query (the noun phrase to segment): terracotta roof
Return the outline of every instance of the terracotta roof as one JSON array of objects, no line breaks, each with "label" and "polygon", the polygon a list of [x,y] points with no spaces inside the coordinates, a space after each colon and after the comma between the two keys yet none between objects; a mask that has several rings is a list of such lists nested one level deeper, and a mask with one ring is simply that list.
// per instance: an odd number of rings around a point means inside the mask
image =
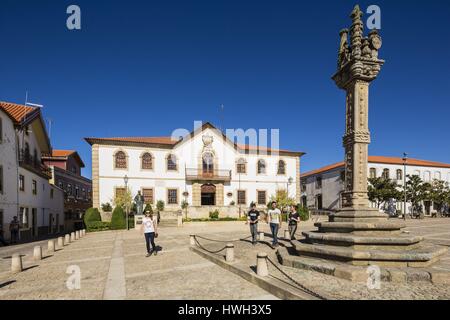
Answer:
[{"label": "terracotta roof", "polygon": [[[147,145],[160,147],[165,148],[172,148],[179,143],[185,139],[172,140],[172,137],[131,137],[133,138],[125,137],[117,137],[115,138],[84,138],[88,143],[92,145],[97,144],[104,144],[109,143],[115,145],[125,145],[129,144],[134,145]],[[306,153],[293,151],[283,150],[278,150],[265,147],[261,147],[245,145],[240,145],[236,144],[229,140],[223,132],[220,132],[223,136],[225,140],[226,139],[236,146],[235,147],[245,151],[253,151],[278,152],[283,155],[283,154],[293,156],[301,156]],[[207,128],[218,130],[215,126],[208,122],[206,122],[200,127],[196,129],[187,136],[185,137],[192,137],[201,132]]]},{"label": "terracotta roof", "polygon": [[77,152],[73,150],[52,150],[52,157],[67,157]]},{"label": "terracotta roof", "polygon": [[[450,164],[443,163],[425,160],[415,159],[409,158],[406,164],[410,166],[422,166],[429,167],[446,168],[450,168]],[[398,157],[371,156],[369,156],[368,160],[370,164],[371,163],[378,163],[398,165],[403,165],[403,159]],[[321,173],[344,167],[344,162],[340,162],[333,164],[314,170],[301,174],[301,178]]]},{"label": "terracotta roof", "polygon": [[[62,161],[60,160],[67,161],[68,156],[71,156],[76,159],[79,163],[80,167],[85,167],[85,165],[78,153],[77,151],[73,150],[52,150],[52,154],[51,155],[45,154],[42,155],[42,159],[45,160],[53,160],[53,161],[57,160]],[[58,159],[55,158],[60,158]]]},{"label": "terracotta roof", "polygon": [[15,104],[13,103],[0,101],[0,108],[5,111],[8,115],[16,124],[22,122],[26,116],[33,112],[38,108],[23,105]]},{"label": "terracotta roof", "polygon": [[[172,147],[180,141],[178,140],[174,140],[170,137],[116,137],[114,138],[86,138],[85,140],[92,145],[92,144],[97,143],[115,143],[117,142],[124,143],[153,144],[158,145],[166,145]],[[283,150],[279,149],[275,149],[259,146],[261,147],[256,146],[237,144],[238,148],[245,151],[259,151],[272,152],[289,153],[294,151]]]},{"label": "terracotta roof", "polygon": [[238,147],[246,151],[257,151],[276,152],[291,152],[293,151],[278,149],[274,149],[266,147],[261,146],[257,146],[247,145],[237,144]]},{"label": "terracotta roof", "polygon": [[175,141],[170,137],[114,137],[110,138],[86,138],[85,140],[89,142],[90,143],[95,141],[96,143],[101,142],[119,142],[130,143],[159,144],[170,145],[174,145],[179,141]]}]

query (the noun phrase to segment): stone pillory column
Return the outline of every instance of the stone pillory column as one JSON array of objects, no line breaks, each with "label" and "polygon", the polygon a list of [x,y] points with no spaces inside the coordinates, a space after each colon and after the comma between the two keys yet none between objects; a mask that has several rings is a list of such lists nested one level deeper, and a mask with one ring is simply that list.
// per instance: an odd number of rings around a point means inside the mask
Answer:
[{"label": "stone pillory column", "polygon": [[397,221],[389,220],[387,214],[381,213],[376,209],[370,209],[367,188],[368,146],[370,142],[370,135],[368,123],[369,85],[378,75],[385,61],[378,59],[378,51],[381,47],[382,41],[376,30],[371,30],[366,38],[363,29],[362,13],[358,5],[351,12],[352,25],[349,32],[346,28],[340,32],[340,42],[337,71],[333,78],[338,87],[346,92],[346,127],[343,142],[345,150],[345,186],[342,202],[342,208],[336,213],[330,214],[328,222],[317,222],[318,232],[302,232],[306,239],[301,242],[295,240],[291,242],[298,255],[349,263],[356,266],[364,266],[375,264],[382,266],[413,267],[427,267],[438,261],[440,257],[448,251],[445,247],[422,243],[423,237],[402,234],[401,230],[406,225]]},{"label": "stone pillory column", "polygon": [[363,35],[363,28],[362,13],[358,5],[351,13],[352,23],[350,31],[350,45],[348,45],[348,30],[344,29],[340,33],[341,39],[338,58],[338,70],[333,79],[339,88],[346,91],[346,128],[343,143],[345,150],[345,189],[343,195],[341,214],[336,214],[335,218],[344,217],[379,217],[376,210],[370,208],[367,193],[367,180],[368,146],[370,142],[370,134],[368,124],[368,111],[369,85],[377,76],[385,61],[378,59],[378,51],[381,47],[382,41],[376,30],[371,31],[366,39]]}]

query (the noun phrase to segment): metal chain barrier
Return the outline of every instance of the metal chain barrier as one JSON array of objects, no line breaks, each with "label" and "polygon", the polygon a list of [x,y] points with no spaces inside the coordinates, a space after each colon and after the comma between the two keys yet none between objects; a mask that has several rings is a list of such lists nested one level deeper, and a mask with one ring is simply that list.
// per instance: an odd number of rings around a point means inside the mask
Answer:
[{"label": "metal chain barrier", "polygon": [[309,289],[294,279],[286,273],[280,268],[268,257],[266,259],[281,273],[287,278],[291,281],[303,291],[322,300],[328,300],[327,298]]},{"label": "metal chain barrier", "polygon": [[[212,254],[217,254],[222,251],[223,251],[227,248],[226,246],[221,249],[216,251],[212,251],[207,249],[200,244],[197,238],[198,237],[194,235],[194,239],[196,243],[199,248]],[[220,242],[222,242],[221,240]]]}]

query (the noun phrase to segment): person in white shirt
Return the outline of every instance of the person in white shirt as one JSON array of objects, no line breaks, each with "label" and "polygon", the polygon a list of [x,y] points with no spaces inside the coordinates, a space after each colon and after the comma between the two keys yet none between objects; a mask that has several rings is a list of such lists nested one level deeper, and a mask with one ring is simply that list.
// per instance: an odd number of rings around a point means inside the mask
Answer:
[{"label": "person in white shirt", "polygon": [[270,225],[270,227],[273,239],[272,244],[274,247],[278,246],[278,239],[277,235],[282,223],[281,212],[277,207],[277,203],[276,201],[272,201],[271,205],[271,209],[268,210],[268,222]]},{"label": "person in white shirt", "polygon": [[[157,255],[157,251],[154,239],[158,236],[157,229],[157,219],[153,217],[153,214],[146,210],[145,215],[145,216],[142,221],[141,229],[141,233],[143,233],[145,237],[147,252],[146,258],[147,257],[151,256],[152,252],[155,256]],[[150,246],[151,243],[151,248]]]}]

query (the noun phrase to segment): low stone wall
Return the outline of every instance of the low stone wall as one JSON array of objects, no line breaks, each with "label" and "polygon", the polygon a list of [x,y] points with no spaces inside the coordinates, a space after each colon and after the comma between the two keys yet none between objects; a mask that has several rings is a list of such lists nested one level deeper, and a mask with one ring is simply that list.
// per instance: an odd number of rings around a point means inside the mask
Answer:
[{"label": "low stone wall", "polygon": [[[187,217],[191,219],[196,219],[209,218],[209,213],[218,210],[219,214],[219,218],[239,218],[239,206],[189,206],[188,211]],[[241,207],[241,217],[245,215],[248,209]],[[183,219],[185,216],[185,211],[183,211]]]}]

